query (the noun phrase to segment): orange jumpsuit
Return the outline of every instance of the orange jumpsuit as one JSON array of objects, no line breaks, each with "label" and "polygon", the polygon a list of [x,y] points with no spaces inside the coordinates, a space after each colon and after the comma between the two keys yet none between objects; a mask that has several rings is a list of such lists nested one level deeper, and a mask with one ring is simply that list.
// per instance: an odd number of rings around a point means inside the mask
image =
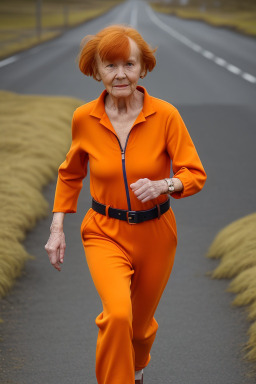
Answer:
[{"label": "orange jumpsuit", "polygon": [[[96,213],[91,207],[85,216],[81,226],[81,235],[90,272],[102,302],[103,310],[96,318],[96,323],[99,329],[96,351],[96,375],[99,384],[134,384],[134,371],[146,367],[150,360],[150,350],[154,340],[158,326],[154,314],[172,269],[177,242],[175,217],[171,208],[159,218],[134,225]],[[158,180],[170,177],[171,162],[174,176],[182,181],[184,188],[182,192],[173,193],[171,197],[180,198],[197,193],[205,183],[206,175],[190,136],[177,109],[169,103],[150,96],[143,87],[137,86],[138,90],[144,93],[144,101],[143,108],[133,125],[126,142],[125,148],[121,148],[118,138],[105,111],[104,99],[107,91],[103,91],[99,98],[80,107],[74,113],[72,123],[72,143],[65,160],[59,168],[53,212],[76,212],[77,202],[83,179],[86,175],[88,160],[90,167],[90,191],[93,198],[100,203],[121,209],[138,210],[146,210],[166,200],[167,195],[161,195],[156,199],[143,203],[138,200],[130,188],[130,184],[141,178]]]}]

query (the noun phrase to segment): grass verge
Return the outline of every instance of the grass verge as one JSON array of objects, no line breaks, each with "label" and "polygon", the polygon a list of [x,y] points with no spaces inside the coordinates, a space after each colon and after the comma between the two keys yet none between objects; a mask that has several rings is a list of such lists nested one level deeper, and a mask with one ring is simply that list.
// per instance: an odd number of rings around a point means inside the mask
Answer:
[{"label": "grass verge", "polygon": [[73,111],[84,102],[80,100],[64,97],[26,96],[0,90],[0,161],[1,165],[0,184],[1,213],[0,218],[0,297],[4,296],[14,284],[16,278],[21,274],[25,261],[32,257],[24,248],[22,244],[27,232],[34,227],[38,219],[45,217],[49,214],[49,207],[41,192],[42,188],[55,178],[58,167],[69,148],[71,137],[71,122]]},{"label": "grass verge", "polygon": [[166,4],[166,2],[152,2],[151,5],[155,11],[174,15],[183,18],[204,21],[214,26],[221,27],[226,27],[234,29],[238,32],[256,37],[256,2],[253,0],[247,0],[242,2],[239,0],[221,0],[217,1],[213,0],[206,0],[203,2],[199,0],[191,0],[189,1],[183,0],[184,5],[180,5],[180,1],[178,2],[174,0],[171,4]]},{"label": "grass verge", "polygon": [[251,322],[248,333],[249,339],[246,348],[246,356],[249,360],[256,361],[256,212],[232,223],[219,232],[213,242],[208,251],[207,257],[214,259],[220,259],[220,263],[216,269],[212,272],[211,277],[218,279],[233,279],[228,287],[228,291],[237,294],[232,304],[235,306],[246,306],[248,313],[248,318]]},{"label": "grass verge", "polygon": [[78,25],[101,15],[124,0],[45,0],[41,1],[41,7],[39,12],[36,6],[36,0],[0,0],[0,60],[19,52],[54,38],[58,36],[68,29]]}]

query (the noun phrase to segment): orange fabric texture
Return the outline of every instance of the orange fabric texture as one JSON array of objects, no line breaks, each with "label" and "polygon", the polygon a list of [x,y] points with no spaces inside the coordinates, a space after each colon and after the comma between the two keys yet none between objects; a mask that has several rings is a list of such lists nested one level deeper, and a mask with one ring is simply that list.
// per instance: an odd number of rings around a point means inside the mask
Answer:
[{"label": "orange fabric texture", "polygon": [[[165,201],[167,196],[162,195],[155,199],[142,204],[132,192],[129,185],[141,178],[148,178],[152,180],[159,180],[170,176],[170,165],[172,160],[173,175],[182,181],[184,188],[182,192],[173,193],[171,197],[178,198],[189,196],[198,192],[204,186],[206,175],[196,150],[184,123],[177,109],[169,103],[150,96],[143,87],[137,88],[144,93],[144,104],[141,112],[134,123],[130,133],[125,154],[125,165],[131,205],[131,210],[145,210]],[[128,205],[123,173],[120,148],[116,134],[105,111],[104,100],[107,91],[103,91],[99,98],[78,108],[74,114],[72,124],[72,144],[64,162],[59,168],[53,212],[76,212],[78,196],[82,187],[82,181],[87,173],[87,162],[90,161],[90,191],[93,198],[103,204],[122,209],[128,209]]]},{"label": "orange fabric texture", "polygon": [[139,370],[147,366],[151,358],[150,351],[155,338],[158,327],[154,314],[172,270],[177,242],[175,218],[170,208],[160,219],[155,219],[135,225],[131,225],[122,221],[104,216],[90,209],[85,217],[81,227],[81,232],[86,258],[93,281],[102,301],[103,311],[96,317],[96,323],[99,329],[96,351],[96,375],[99,384],[135,384],[135,370]]},{"label": "orange fabric texture", "polygon": [[[103,311],[96,317],[96,323],[99,329],[96,351],[96,375],[99,384],[134,384],[134,371],[144,368],[150,362],[150,352],[158,327],[154,314],[173,267],[177,238],[175,218],[171,208],[159,218],[134,225],[101,215],[90,209],[85,216],[81,226],[81,235],[87,261],[93,281],[102,301]],[[149,209],[167,200],[164,194],[153,200],[143,203],[136,198],[129,185],[141,178],[156,180],[170,177],[171,163],[174,176],[181,180],[184,187],[183,191],[172,194],[173,198],[182,198],[198,192],[205,183],[206,175],[190,136],[177,109],[169,103],[150,96],[143,87],[136,88],[144,94],[143,109],[135,121],[128,137],[126,147],[121,150],[117,136],[105,111],[104,101],[106,91],[97,99],[78,108],[74,114],[72,124],[72,143],[65,160],[59,168],[53,212],[76,212],[78,196],[82,187],[82,180],[86,176],[88,161],[90,166],[90,189],[92,197],[100,203],[122,209],[139,210]]]}]

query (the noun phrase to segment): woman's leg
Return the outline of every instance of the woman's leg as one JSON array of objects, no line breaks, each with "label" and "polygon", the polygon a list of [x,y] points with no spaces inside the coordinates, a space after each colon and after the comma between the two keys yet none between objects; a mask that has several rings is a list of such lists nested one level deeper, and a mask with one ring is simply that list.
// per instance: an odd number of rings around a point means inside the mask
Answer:
[{"label": "woman's leg", "polygon": [[155,338],[158,327],[154,314],[165,287],[167,283],[173,266],[175,253],[177,244],[176,225],[172,211],[168,211],[160,220],[146,222],[141,225],[133,226],[134,233],[134,239],[136,235],[133,259],[134,275],[132,276],[131,291],[133,318],[133,345],[135,353],[135,369],[139,370],[147,366],[150,360],[150,351]]},{"label": "woman's leg", "polygon": [[121,247],[110,240],[95,236],[89,236],[84,243],[85,252],[87,261],[93,281],[102,301],[103,311],[96,317],[96,323],[99,329],[96,351],[96,376],[99,384],[134,384],[135,380],[134,350],[132,343],[133,334],[132,325],[132,311],[130,291],[131,278],[133,271],[131,264]]}]

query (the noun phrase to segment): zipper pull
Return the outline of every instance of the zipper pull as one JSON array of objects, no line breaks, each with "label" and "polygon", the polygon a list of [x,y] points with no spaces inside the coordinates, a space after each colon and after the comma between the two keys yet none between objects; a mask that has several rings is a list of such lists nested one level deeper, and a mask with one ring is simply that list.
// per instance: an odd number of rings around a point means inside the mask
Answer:
[{"label": "zipper pull", "polygon": [[123,161],[125,158],[125,154],[123,150],[121,151],[122,159]]}]

